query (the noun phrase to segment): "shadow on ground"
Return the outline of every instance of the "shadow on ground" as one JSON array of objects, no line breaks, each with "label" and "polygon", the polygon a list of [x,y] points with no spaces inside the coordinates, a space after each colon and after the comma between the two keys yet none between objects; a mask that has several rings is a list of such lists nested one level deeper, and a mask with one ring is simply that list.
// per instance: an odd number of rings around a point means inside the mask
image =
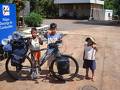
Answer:
[{"label": "shadow on ground", "polygon": [[[35,83],[35,84],[39,84],[39,80],[43,82],[47,82],[46,81],[50,83],[57,84],[63,84],[67,82],[71,82],[75,80],[66,81],[62,80],[59,80],[54,77],[49,75],[49,70],[42,70],[42,71],[39,77],[38,78],[33,80],[29,78],[20,79],[20,81],[29,81],[27,80],[32,81],[36,82]],[[11,83],[12,82],[16,82],[16,80],[14,80],[10,77],[8,75],[6,71],[4,72],[0,75],[0,81],[6,81]],[[78,82],[79,81],[84,79],[84,76],[82,75],[77,74],[76,77]]]},{"label": "shadow on ground", "polygon": [[41,70],[43,71],[39,74],[41,75],[40,78],[42,81],[43,82],[49,81],[49,83],[59,84],[63,84],[67,82],[63,80],[59,80],[54,77],[51,75],[50,76],[49,70]]},{"label": "shadow on ground", "polygon": [[[49,81],[50,83],[59,84],[63,84],[67,81],[58,80],[53,77],[54,76],[49,76],[49,71],[47,70],[42,70],[42,71],[39,77],[38,78],[33,80],[29,78],[20,79],[20,81],[29,81],[27,80],[32,81],[34,81],[36,85],[37,84],[40,82],[38,82],[40,78],[42,82]],[[6,81],[12,83],[10,82],[15,82],[17,81],[8,76],[8,75],[6,71],[1,74],[0,75],[0,81]]]},{"label": "shadow on ground", "polygon": [[0,81],[4,81],[4,80],[8,82],[15,82],[16,80],[11,79],[8,75],[6,71],[4,72],[0,75]]},{"label": "shadow on ground", "polygon": [[80,80],[84,80],[85,77],[82,75],[77,74],[76,77],[78,80],[79,81]]}]

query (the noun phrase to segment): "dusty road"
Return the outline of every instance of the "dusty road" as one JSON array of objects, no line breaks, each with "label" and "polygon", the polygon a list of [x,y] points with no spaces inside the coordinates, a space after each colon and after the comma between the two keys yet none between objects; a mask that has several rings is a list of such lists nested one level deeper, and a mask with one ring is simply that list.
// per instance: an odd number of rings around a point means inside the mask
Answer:
[{"label": "dusty road", "polygon": [[[76,23],[74,23],[79,21],[73,20],[47,20],[43,22],[46,24],[48,24],[52,22],[56,22],[58,25],[58,29],[63,33],[67,35],[63,38],[64,47],[63,52],[71,55],[76,58],[80,66],[79,75],[73,80],[75,81],[65,82],[65,83],[57,81],[54,81],[50,79],[47,79],[44,77],[41,78],[36,81],[25,80],[23,81],[12,81],[7,75],[5,71],[4,65],[5,61],[0,62],[0,90],[120,90],[120,84],[119,86],[120,80],[120,63],[119,59],[120,53],[120,27],[114,26],[92,25]],[[85,80],[84,77],[85,71],[82,67],[82,63],[83,63],[82,59],[83,49],[84,40],[87,36],[91,36],[95,38],[96,41],[98,46],[97,61],[96,78],[95,82],[93,82],[90,80]]]}]

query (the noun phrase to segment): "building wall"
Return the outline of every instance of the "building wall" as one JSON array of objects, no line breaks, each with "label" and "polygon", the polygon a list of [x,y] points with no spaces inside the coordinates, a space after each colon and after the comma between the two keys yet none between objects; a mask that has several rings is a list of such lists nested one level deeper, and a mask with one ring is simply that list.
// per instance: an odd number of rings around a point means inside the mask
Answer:
[{"label": "building wall", "polygon": [[90,16],[91,16],[96,20],[104,20],[104,9],[103,5],[95,4],[91,4],[91,9]]},{"label": "building wall", "polygon": [[60,18],[61,16],[65,17],[64,16],[66,17],[77,18],[89,18],[90,14],[90,4],[70,4],[68,5],[60,5],[59,10],[59,14]]},{"label": "building wall", "polygon": [[105,10],[105,20],[112,20],[113,12],[113,10]]},{"label": "building wall", "polygon": [[92,17],[97,20],[104,20],[104,14],[103,5],[89,4],[84,3],[80,4],[65,4],[59,5],[59,16],[62,17],[67,18],[71,18],[86,19],[90,19],[88,18]]}]

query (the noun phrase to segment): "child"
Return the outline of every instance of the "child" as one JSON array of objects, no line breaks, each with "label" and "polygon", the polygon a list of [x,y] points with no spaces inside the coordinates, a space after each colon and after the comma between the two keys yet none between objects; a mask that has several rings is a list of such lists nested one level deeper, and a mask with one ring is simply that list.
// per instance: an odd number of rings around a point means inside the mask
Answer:
[{"label": "child", "polygon": [[[57,26],[57,24],[56,23],[52,23],[51,22],[50,27],[49,31],[43,36],[47,39],[48,49],[48,54],[50,50],[49,45],[51,43],[56,43],[54,42],[58,41],[62,42],[62,38],[61,34],[60,34],[56,32]],[[52,56],[50,60],[48,60],[48,67],[51,63],[53,58]]]},{"label": "child", "polygon": [[50,28],[48,32],[44,35],[47,40],[48,44],[53,43],[55,43],[57,41],[61,41],[62,43],[62,38],[61,34],[60,34],[56,32],[57,28],[57,24],[55,23],[51,23],[50,26]]},{"label": "child", "polygon": [[41,53],[39,50],[40,50],[40,45],[44,44],[43,43],[43,42],[39,36],[37,34],[37,29],[35,27],[31,29],[32,38],[30,40],[30,44],[32,53],[36,62],[37,61],[40,59]]},{"label": "child", "polygon": [[95,59],[96,51],[97,51],[96,44],[93,38],[91,37],[87,37],[89,38],[86,38],[85,42],[86,40],[86,42],[84,46],[84,50],[83,59],[84,60],[83,67],[84,68],[86,69],[86,73],[85,77],[86,79],[90,79],[89,74],[88,76],[89,70],[89,68],[92,72],[92,76],[91,80],[94,81],[94,74],[96,67],[96,57]]}]

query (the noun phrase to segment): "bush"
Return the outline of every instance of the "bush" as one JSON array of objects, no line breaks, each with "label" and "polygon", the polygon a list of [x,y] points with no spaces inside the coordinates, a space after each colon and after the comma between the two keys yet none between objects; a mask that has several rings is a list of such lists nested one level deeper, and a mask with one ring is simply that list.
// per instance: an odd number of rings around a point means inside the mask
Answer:
[{"label": "bush", "polygon": [[25,24],[26,24],[30,27],[36,27],[41,26],[43,19],[42,15],[32,12],[27,16],[25,18]]}]

